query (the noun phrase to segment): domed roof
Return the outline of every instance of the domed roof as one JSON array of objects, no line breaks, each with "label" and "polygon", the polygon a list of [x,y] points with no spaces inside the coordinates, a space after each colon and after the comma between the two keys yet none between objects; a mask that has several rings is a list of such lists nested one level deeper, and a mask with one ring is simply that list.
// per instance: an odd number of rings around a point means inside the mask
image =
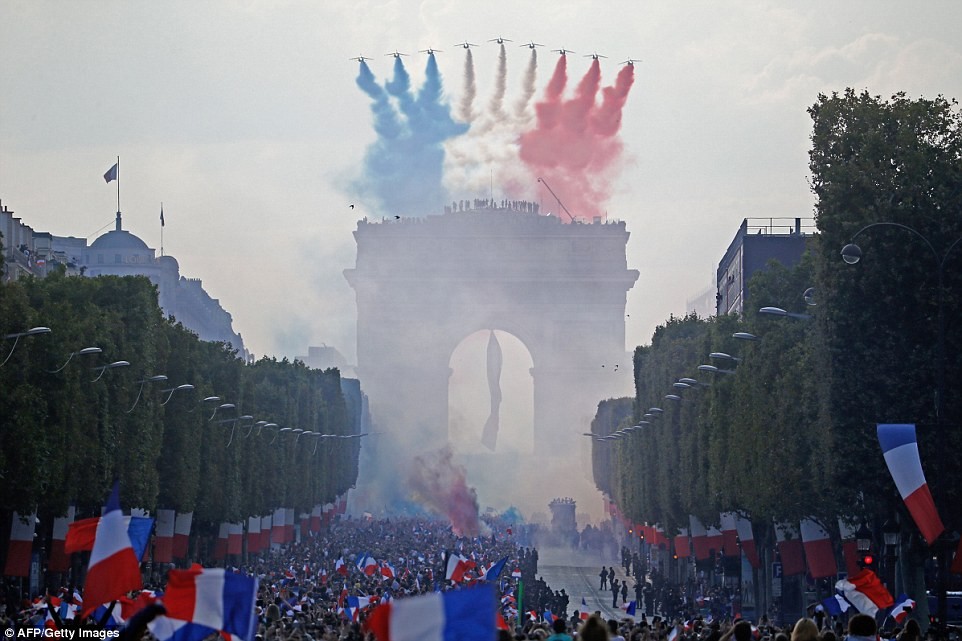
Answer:
[{"label": "domed roof", "polygon": [[179,272],[179,263],[173,256],[165,255],[157,258],[157,264],[163,269],[171,272],[178,276]]},{"label": "domed roof", "polygon": [[125,230],[112,230],[96,239],[90,246],[90,250],[115,250],[119,249],[136,250],[148,250],[150,249],[143,240],[136,236]]}]

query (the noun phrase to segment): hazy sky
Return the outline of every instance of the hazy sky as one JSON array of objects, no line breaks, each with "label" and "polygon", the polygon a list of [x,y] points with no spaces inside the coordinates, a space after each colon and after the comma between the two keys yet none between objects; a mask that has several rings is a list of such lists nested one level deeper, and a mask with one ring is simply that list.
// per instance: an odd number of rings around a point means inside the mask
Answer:
[{"label": "hazy sky", "polygon": [[[611,85],[623,59],[640,58],[622,119],[623,163],[612,174],[608,216],[628,222],[628,264],[642,273],[629,297],[628,349],[649,342],[653,328],[712,283],[716,265],[744,217],[812,217],[813,199],[807,186],[810,121],[806,111],[820,93],[852,87],[885,96],[903,90],[911,97],[962,96],[962,5],[954,1],[911,3],[889,1],[569,2],[562,0],[469,2],[217,0],[159,2],[2,0],[0,9],[0,199],[37,230],[92,239],[113,225],[116,191],[101,176],[121,156],[121,195],[125,228],[160,249],[159,203],[165,210],[164,248],[233,315],[235,328],[255,355],[297,356],[316,344],[335,345],[354,362],[355,298],[341,271],[354,265],[353,231],[359,217],[370,213],[363,194],[354,193],[366,148],[374,139],[369,98],[354,84],[359,65],[347,58],[364,54],[379,82],[391,75],[393,49],[413,54],[404,60],[417,88],[424,76],[423,48],[439,48],[438,65],[453,114],[463,94],[464,50],[452,45],[464,39],[484,45],[473,50],[479,104],[493,93],[498,47],[486,41],[499,35],[516,41],[507,47],[507,100],[517,95],[529,50],[516,45],[529,39],[547,45],[540,49],[536,99],[543,93],[560,47],[574,49],[567,66],[572,83],[587,72],[593,50],[610,57],[601,61],[602,83]],[[538,184],[531,184],[528,199],[539,200]],[[456,193],[454,199],[486,194]]]}]

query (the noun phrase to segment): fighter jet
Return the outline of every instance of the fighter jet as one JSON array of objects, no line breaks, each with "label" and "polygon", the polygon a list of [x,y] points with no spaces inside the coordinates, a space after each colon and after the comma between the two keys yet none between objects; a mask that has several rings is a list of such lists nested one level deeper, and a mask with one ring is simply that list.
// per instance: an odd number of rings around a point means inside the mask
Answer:
[{"label": "fighter jet", "polygon": [[619,64],[626,64],[633,67],[635,62],[641,62],[641,60],[637,59],[630,59],[630,58]]},{"label": "fighter jet", "polygon": [[392,56],[396,58],[400,58],[402,56],[406,56],[409,54],[402,53],[396,50],[393,52],[385,54],[387,56]]},{"label": "fighter jet", "polygon": [[535,49],[538,46],[543,46],[542,44],[531,41],[531,42],[525,44],[519,45],[522,47],[527,47],[531,49]]},{"label": "fighter jet", "polygon": [[566,56],[567,53],[577,53],[572,50],[562,48],[560,49],[552,50],[553,52],[557,52],[562,56]]},{"label": "fighter jet", "polygon": [[464,49],[468,49],[473,46],[479,46],[477,45],[466,41],[462,43],[455,43],[455,46],[460,46],[464,48]]},{"label": "fighter jet", "polygon": [[500,36],[496,38],[488,41],[491,42],[497,42],[498,44],[502,44],[506,42],[513,42],[509,39],[504,39],[504,38]]},{"label": "fighter jet", "polygon": [[441,52],[443,50],[441,50],[430,48],[424,50],[420,50],[419,52],[429,54],[427,55],[432,55],[437,52]]},{"label": "fighter jet", "polygon": [[588,54],[583,57],[590,57],[595,60],[597,60],[600,58],[607,58],[607,56],[595,53],[591,53],[593,54]]},{"label": "fighter jet", "polygon": [[370,58],[366,57],[362,55],[357,56],[359,57],[350,58],[349,60],[357,61],[359,62],[363,62],[367,60],[373,60]]}]

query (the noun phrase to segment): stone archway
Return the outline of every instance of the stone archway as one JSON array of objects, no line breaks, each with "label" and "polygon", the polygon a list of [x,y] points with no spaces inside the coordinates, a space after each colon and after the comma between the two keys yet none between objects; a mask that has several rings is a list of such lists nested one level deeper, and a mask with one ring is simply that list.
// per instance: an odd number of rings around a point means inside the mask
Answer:
[{"label": "stone archway", "polygon": [[357,306],[357,371],[379,430],[391,432],[397,440],[427,451],[447,441],[449,357],[465,335],[495,327],[517,337],[531,353],[534,394],[534,437],[546,455],[567,456],[587,445],[583,436],[601,399],[631,394],[631,355],[625,352],[625,296],[638,277],[638,271],[628,269],[625,249],[629,235],[623,223],[563,224],[557,218],[535,214],[486,210],[450,213],[424,218],[358,222],[356,266],[344,274],[355,291]]}]

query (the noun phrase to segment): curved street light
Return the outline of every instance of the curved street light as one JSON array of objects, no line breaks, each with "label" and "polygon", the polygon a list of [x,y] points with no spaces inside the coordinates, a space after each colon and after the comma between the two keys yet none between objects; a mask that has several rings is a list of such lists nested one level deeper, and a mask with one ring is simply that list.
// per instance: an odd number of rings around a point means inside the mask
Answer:
[{"label": "curved street light", "polygon": [[126,413],[131,413],[138,403],[142,395],[143,388],[148,383],[167,381],[167,375],[155,375],[139,381],[140,385],[137,396],[131,408],[126,411]]},{"label": "curved street light", "polygon": [[[229,403],[222,403],[214,409],[208,421],[213,421],[214,418],[219,410],[227,410],[236,409],[235,404]],[[212,398],[216,398],[217,400],[221,400],[216,397],[209,397]]]},{"label": "curved street light", "polygon": [[74,356],[82,355],[97,354],[102,353],[102,349],[98,347],[88,347],[71,353],[63,365],[54,370],[48,370],[48,373],[58,373],[67,367],[67,366]]},{"label": "curved street light", "polygon": [[7,363],[11,357],[18,343],[20,338],[43,334],[51,333],[52,330],[48,327],[34,327],[23,332],[13,333],[4,335],[3,339],[14,339],[14,343],[11,348],[10,351],[0,366],[1,367]]},{"label": "curved street light", "polygon": [[130,362],[123,360],[118,360],[106,365],[92,368],[93,371],[99,371],[99,375],[94,379],[90,382],[96,382],[100,380],[108,370],[116,369],[116,368],[129,366]]},{"label": "curved street light", "polygon": [[789,312],[782,308],[770,306],[759,308],[759,313],[763,314],[806,320],[811,319],[812,315],[806,314]]},{"label": "curved street light", "polygon": [[726,360],[737,363],[741,362],[741,358],[733,356],[723,352],[711,352],[708,358],[722,360]]},{"label": "curved street light", "polygon": [[162,393],[168,393],[167,398],[159,405],[163,406],[167,404],[171,399],[174,393],[181,391],[189,391],[194,389],[194,386],[191,384],[183,384],[176,387],[162,390]]},{"label": "curved street light", "polygon": [[758,341],[758,336],[747,332],[736,332],[732,334],[732,337],[739,340],[754,341]]}]

